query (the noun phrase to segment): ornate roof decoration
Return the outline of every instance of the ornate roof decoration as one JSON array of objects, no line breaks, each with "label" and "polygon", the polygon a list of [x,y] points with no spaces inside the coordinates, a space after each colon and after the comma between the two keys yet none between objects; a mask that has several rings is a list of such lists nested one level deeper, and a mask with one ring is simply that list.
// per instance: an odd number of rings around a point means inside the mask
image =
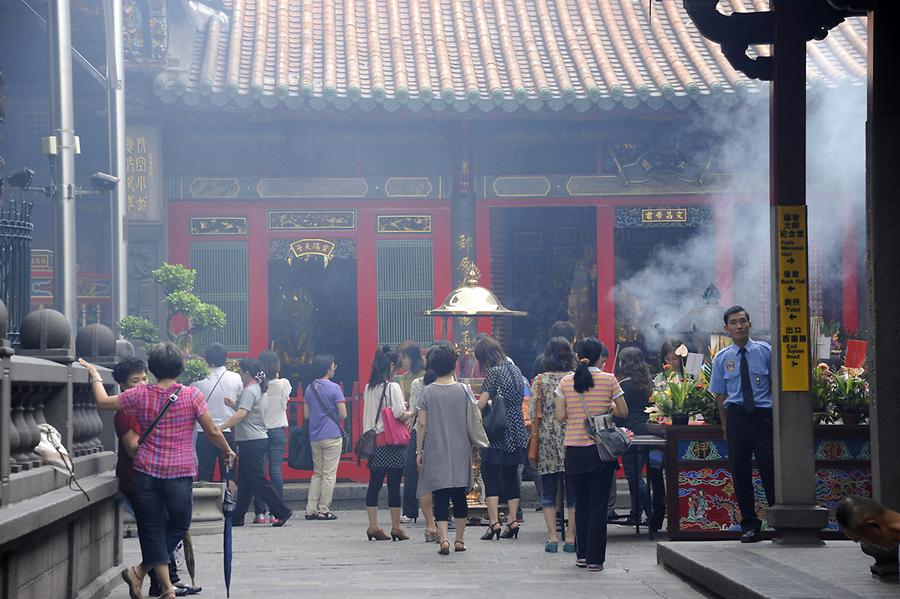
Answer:
[{"label": "ornate roof decoration", "polygon": [[[216,10],[198,2],[180,1],[183,16],[170,7],[168,61],[154,81],[154,90],[164,101],[204,102],[248,108],[258,103],[265,108],[367,110],[380,106],[385,109],[483,111],[630,109],[686,108],[695,103],[734,102],[742,95],[761,89],[765,84],[747,79],[731,67],[716,44],[702,37],[677,0],[220,0]],[[866,27],[863,18],[850,18],[832,31],[824,41],[808,43],[807,74],[811,85],[863,84],[866,76]],[[719,7],[722,12],[768,10],[768,0],[721,0]],[[771,49],[757,46],[754,50],[765,56]]]}]

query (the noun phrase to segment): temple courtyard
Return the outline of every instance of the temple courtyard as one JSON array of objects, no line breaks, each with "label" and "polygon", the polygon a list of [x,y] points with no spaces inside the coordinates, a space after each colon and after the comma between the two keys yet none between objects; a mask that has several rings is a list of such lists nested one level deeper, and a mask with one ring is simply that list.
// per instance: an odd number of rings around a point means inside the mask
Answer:
[{"label": "temple courtyard", "polygon": [[[666,554],[666,563],[676,564],[678,569],[707,582],[725,597],[860,598],[896,597],[899,588],[873,580],[866,571],[870,562],[851,541],[829,542],[825,548],[784,550],[765,542],[749,547],[736,542],[702,543],[664,543],[662,551],[645,533],[638,537],[630,527],[610,525],[606,570],[595,575],[576,568],[572,554],[543,552],[544,530],[540,515],[529,509],[525,514],[526,522],[518,540],[480,541],[481,527],[467,530],[468,552],[439,556],[436,545],[423,543],[424,523],[407,525],[410,542],[370,542],[365,540],[366,517],[363,509],[337,511],[337,522],[308,522],[299,517],[280,530],[254,524],[235,530],[231,597],[244,598],[258,594],[265,599],[292,599],[300,597],[391,599],[438,597],[543,598],[557,596],[595,598],[609,597],[682,599],[715,596],[657,563],[658,552]],[[201,599],[226,598],[223,580],[223,554],[221,534],[194,537],[197,567],[197,584],[203,587]],[[124,541],[124,563],[136,563],[140,554],[136,538]],[[127,597],[124,585],[118,586],[109,597]],[[383,527],[387,522],[387,511],[381,511]]]}]

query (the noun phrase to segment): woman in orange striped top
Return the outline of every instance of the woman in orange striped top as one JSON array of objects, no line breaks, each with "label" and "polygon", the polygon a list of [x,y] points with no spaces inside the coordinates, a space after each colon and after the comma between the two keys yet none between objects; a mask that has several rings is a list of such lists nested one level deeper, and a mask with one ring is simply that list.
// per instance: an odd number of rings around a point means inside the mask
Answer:
[{"label": "woman in orange striped top", "polygon": [[607,504],[616,466],[614,462],[606,463],[601,460],[593,439],[585,431],[584,420],[590,416],[612,412],[616,416],[626,418],[628,410],[621,387],[613,374],[601,371],[603,356],[608,354],[602,343],[594,337],[587,337],[578,342],[574,347],[580,363],[574,373],[563,377],[557,390],[556,419],[566,423],[565,454],[565,471],[571,475],[576,497],[576,512],[579,516],[576,521],[576,565],[594,572],[602,570],[605,559],[607,536]]}]

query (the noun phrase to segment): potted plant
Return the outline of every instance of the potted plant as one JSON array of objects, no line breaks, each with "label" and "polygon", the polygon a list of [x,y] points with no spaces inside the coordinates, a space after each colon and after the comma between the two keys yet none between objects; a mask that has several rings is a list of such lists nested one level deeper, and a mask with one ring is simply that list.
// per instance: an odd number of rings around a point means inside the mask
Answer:
[{"label": "potted plant", "polygon": [[868,384],[862,376],[863,369],[842,367],[833,377],[833,398],[834,408],[844,424],[851,425],[859,424],[868,414],[869,398],[869,391]]},{"label": "potted plant", "polygon": [[[683,377],[673,371],[667,363],[663,368],[663,381],[658,385],[656,390],[651,397],[651,405],[645,410],[656,422],[666,418],[670,419],[673,425],[688,425],[693,408],[690,397],[697,392],[697,382],[693,378]],[[683,360],[688,354],[687,346],[682,345],[674,351]]]},{"label": "potted plant", "polygon": [[711,374],[711,364],[707,361],[702,366],[699,377],[695,380],[693,385],[690,390],[687,400],[687,409],[690,413],[699,415],[706,424],[720,424],[720,415],[716,398],[709,390],[709,382]]}]

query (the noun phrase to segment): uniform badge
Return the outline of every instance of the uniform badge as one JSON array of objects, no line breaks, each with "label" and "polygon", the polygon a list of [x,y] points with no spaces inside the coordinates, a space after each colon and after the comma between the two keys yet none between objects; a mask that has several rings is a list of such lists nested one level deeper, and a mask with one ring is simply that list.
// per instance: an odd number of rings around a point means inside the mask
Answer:
[{"label": "uniform badge", "polygon": [[725,364],[725,369],[730,372],[734,371],[736,367],[736,364],[734,360],[728,359]]}]

